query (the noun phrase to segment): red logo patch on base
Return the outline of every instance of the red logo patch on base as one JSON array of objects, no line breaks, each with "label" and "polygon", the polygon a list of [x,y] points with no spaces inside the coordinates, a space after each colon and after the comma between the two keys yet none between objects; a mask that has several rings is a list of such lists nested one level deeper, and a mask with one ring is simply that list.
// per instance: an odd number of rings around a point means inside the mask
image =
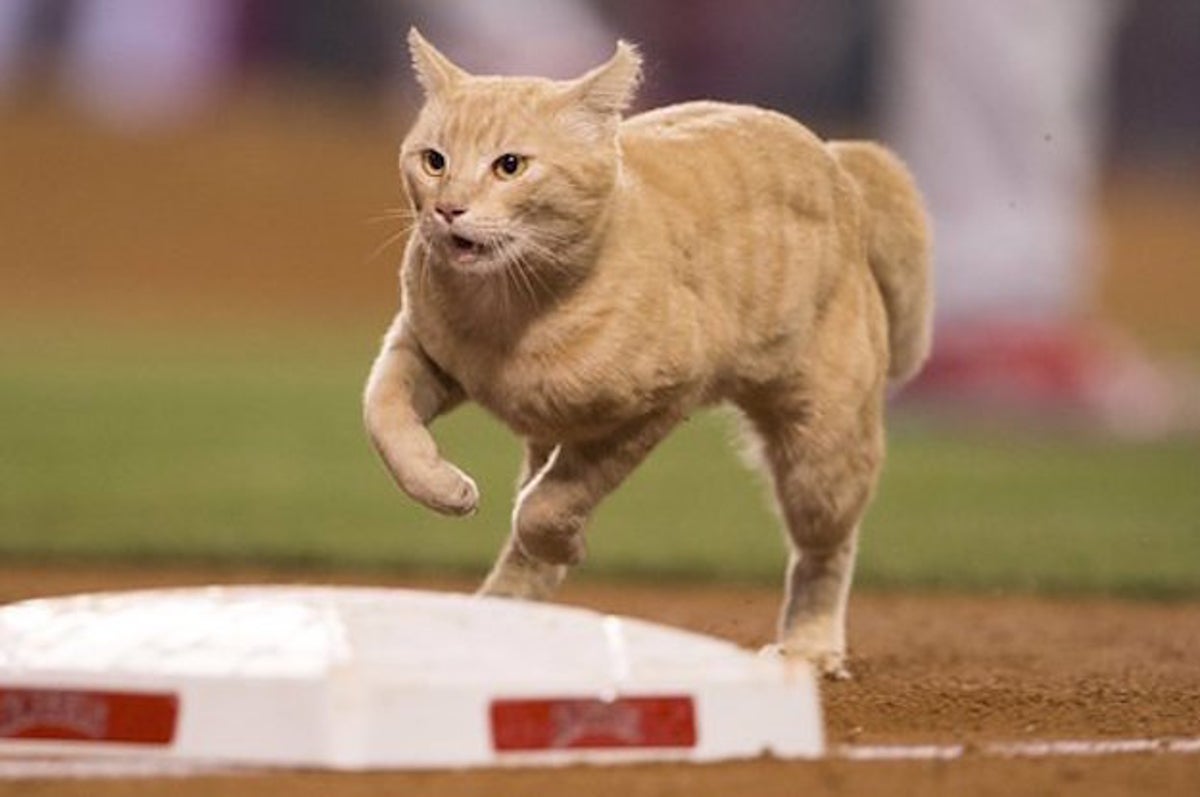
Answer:
[{"label": "red logo patch on base", "polygon": [[619,698],[610,701],[588,698],[501,699],[491,702],[490,713],[493,747],[498,752],[541,751],[565,749],[676,748],[692,748],[696,743],[695,711],[691,696],[648,696]]},{"label": "red logo patch on base", "polygon": [[46,740],[121,743],[163,746],[174,740],[179,710],[178,696],[167,693],[142,693],[0,686],[0,739]]}]

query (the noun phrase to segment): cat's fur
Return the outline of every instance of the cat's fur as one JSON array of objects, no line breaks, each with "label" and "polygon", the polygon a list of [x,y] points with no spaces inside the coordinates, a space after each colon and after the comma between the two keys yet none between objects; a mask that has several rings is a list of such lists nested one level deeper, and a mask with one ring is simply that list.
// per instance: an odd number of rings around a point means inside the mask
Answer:
[{"label": "cat's fur", "polygon": [[[638,52],[621,42],[611,61],[573,82],[473,76],[456,67],[413,30],[409,45],[427,101],[401,150],[400,169],[416,222],[401,269],[402,306],[366,383],[365,419],[371,438],[401,488],[440,513],[468,514],[479,498],[472,479],[441,457],[426,425],[465,398],[483,405],[526,441],[527,457],[508,542],[481,590],[486,594],[543,599],[585,554],[584,532],[590,513],[679,422],[701,406],[727,400],[741,410],[759,439],[792,546],[778,650],[808,658],[829,674],[843,673],[845,612],[860,520],[873,492],[884,454],[883,405],[886,385],[914,375],[928,352],[930,332],[929,234],[918,193],[904,167],[886,150],[867,142],[825,143],[784,114],[708,101],[671,106],[621,120],[641,77]],[[505,152],[528,156],[527,168],[514,179],[502,180],[493,165]],[[422,165],[430,148],[444,155],[444,172],[435,176]]]}]

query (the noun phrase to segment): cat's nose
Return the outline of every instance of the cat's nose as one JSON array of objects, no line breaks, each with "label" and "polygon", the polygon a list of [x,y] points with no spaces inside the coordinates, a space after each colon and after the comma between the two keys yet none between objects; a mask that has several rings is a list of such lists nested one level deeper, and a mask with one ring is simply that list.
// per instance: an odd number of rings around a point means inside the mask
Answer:
[{"label": "cat's nose", "polygon": [[435,205],[435,212],[445,220],[448,224],[452,223],[454,219],[462,215],[466,212],[466,208],[451,204],[439,203]]}]

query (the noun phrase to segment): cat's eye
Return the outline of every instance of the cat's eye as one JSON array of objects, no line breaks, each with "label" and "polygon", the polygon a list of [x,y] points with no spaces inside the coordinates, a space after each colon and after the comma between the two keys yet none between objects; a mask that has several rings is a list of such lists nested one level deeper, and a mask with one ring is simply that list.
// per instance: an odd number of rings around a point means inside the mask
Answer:
[{"label": "cat's eye", "polygon": [[496,177],[502,180],[512,180],[519,176],[524,172],[528,165],[528,157],[510,153],[502,155],[493,162],[492,166],[492,170]]},{"label": "cat's eye", "polygon": [[427,174],[434,177],[438,177],[445,173],[446,165],[446,159],[444,155],[436,150],[432,149],[425,149],[421,155],[421,162],[423,167]]}]

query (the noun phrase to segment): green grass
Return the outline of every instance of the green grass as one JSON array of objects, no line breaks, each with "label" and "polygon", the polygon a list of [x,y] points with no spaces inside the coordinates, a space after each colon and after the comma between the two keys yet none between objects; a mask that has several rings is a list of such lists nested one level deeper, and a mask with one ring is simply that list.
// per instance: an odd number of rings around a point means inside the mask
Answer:
[{"label": "green grass", "polygon": [[[0,556],[11,560],[60,558],[461,571],[482,574],[506,532],[519,451],[515,440],[491,419],[469,407],[438,423],[435,432],[449,456],[476,476],[484,495],[481,514],[466,520],[443,519],[412,504],[393,487],[362,435],[358,405],[361,379],[372,355],[374,333],[192,342],[161,339],[39,340],[13,332],[0,345]],[[872,585],[1086,592],[1159,596],[1200,594],[1200,443],[1185,441],[1133,446],[1050,439],[955,436],[901,427],[894,433],[884,483],[864,530],[858,583]],[[762,481],[739,463],[727,417],[708,412],[681,428],[601,510],[590,535],[589,574],[778,581],[785,551]]]}]

